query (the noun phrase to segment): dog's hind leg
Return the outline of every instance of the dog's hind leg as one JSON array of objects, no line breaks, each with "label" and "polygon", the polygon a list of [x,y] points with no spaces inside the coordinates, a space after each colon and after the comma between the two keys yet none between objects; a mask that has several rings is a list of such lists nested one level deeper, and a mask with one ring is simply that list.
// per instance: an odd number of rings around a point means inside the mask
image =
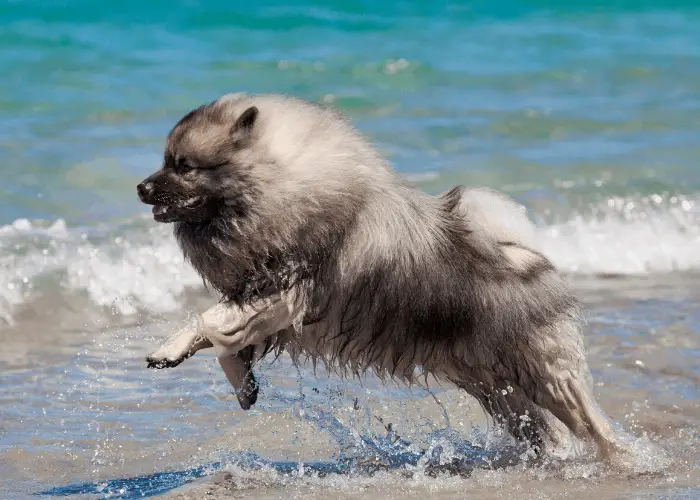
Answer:
[{"label": "dog's hind leg", "polygon": [[600,410],[593,395],[590,371],[584,355],[583,343],[576,322],[566,319],[541,330],[532,337],[540,341],[522,345],[516,356],[506,355],[497,356],[501,361],[488,368],[482,367],[478,369],[461,367],[458,371],[460,378],[457,384],[475,397],[496,422],[504,425],[515,438],[526,440],[541,451],[557,447],[571,431],[579,439],[595,444],[600,454],[607,458],[620,449],[616,442],[612,427]]},{"label": "dog's hind leg", "polygon": [[588,370],[587,365],[578,371],[560,372],[551,374],[547,379],[541,380],[532,397],[538,404],[547,409],[566,425],[573,432],[575,436],[585,441],[593,441],[597,446],[600,453],[603,457],[610,457],[617,449],[611,425],[598,408],[593,396],[591,386],[586,375],[581,370]]},{"label": "dog's hind leg", "polygon": [[504,427],[516,440],[527,443],[538,455],[545,453],[545,451],[562,443],[562,437],[568,434],[567,428],[551,414],[535,404],[522,394],[520,388],[514,388],[507,383],[499,384],[499,388],[485,386],[479,383],[473,382],[468,384],[462,383],[457,384],[476,399],[484,410],[493,420],[496,424]]},{"label": "dog's hind leg", "polygon": [[551,416],[549,419],[540,408],[519,396],[495,394],[488,395],[482,394],[478,399],[484,409],[490,414],[497,424],[504,426],[515,439],[528,443],[539,455],[554,442],[558,442],[557,436],[551,425]]},{"label": "dog's hind leg", "polygon": [[595,443],[602,457],[610,457],[615,451],[619,451],[611,425],[599,408],[593,396],[592,377],[585,357],[582,338],[577,323],[566,319],[551,327],[541,330],[536,337],[542,342],[531,344],[520,352],[521,358],[516,368],[520,384],[527,397],[540,406],[548,410],[562,422],[580,439]]}]

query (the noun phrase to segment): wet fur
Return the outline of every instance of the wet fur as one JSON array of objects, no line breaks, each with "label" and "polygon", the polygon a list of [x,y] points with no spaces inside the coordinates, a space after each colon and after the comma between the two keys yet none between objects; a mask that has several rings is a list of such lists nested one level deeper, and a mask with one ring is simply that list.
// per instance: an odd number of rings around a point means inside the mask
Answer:
[{"label": "wet fur", "polygon": [[[173,178],[159,188],[169,200],[204,195],[210,201],[175,223],[175,234],[185,256],[209,286],[220,292],[223,301],[241,307],[281,291],[295,289],[303,311],[295,327],[271,334],[262,351],[286,349],[295,361],[308,357],[344,375],[360,375],[368,370],[411,383],[423,373],[457,385],[473,395],[494,418],[504,424],[515,437],[525,439],[541,449],[561,439],[561,426],[553,415],[582,439],[593,439],[605,454],[612,448],[612,431],[593,399],[580,328],[580,305],[562,276],[532,242],[531,225],[521,207],[507,197],[489,190],[458,187],[435,197],[409,186],[356,130],[337,112],[288,97],[236,95],[225,97],[190,113],[171,131],[165,157],[166,174]],[[203,170],[186,182],[176,178],[176,165],[182,158],[198,163]],[[236,122],[254,106],[254,121],[242,126]]]}]

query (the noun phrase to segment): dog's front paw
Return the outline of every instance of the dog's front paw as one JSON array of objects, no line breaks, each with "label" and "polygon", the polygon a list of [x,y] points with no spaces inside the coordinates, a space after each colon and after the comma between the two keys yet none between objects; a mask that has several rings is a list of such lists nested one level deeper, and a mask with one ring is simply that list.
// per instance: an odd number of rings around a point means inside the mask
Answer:
[{"label": "dog's front paw", "polygon": [[249,410],[257,401],[259,386],[251,371],[248,375],[243,389],[234,392],[236,395],[240,405],[243,410]]},{"label": "dog's front paw", "polygon": [[252,394],[236,394],[240,406],[243,410],[248,411],[256,403],[257,399],[257,390]]},{"label": "dog's front paw", "polygon": [[175,367],[182,363],[188,356],[183,356],[175,358],[169,357],[163,353],[159,350],[151,354],[146,357],[147,368],[161,369],[166,368],[170,368]]}]

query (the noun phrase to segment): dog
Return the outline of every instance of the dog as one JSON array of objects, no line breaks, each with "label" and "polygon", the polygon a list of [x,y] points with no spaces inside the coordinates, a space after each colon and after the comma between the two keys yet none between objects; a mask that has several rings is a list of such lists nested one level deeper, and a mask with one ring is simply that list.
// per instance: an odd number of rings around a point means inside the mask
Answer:
[{"label": "dog", "polygon": [[151,205],[154,221],[174,224],[174,233],[182,252],[207,285],[221,294],[221,301],[199,316],[198,324],[183,328],[146,358],[149,368],[175,367],[201,349],[213,347],[223,371],[234,388],[242,408],[248,410],[257,400],[258,390],[251,366],[269,352],[287,351],[294,362],[310,358],[343,375],[357,376],[371,370],[381,377],[412,383],[427,375],[467,391],[497,423],[541,454],[561,442],[563,431],[595,445],[600,454],[609,458],[617,448],[612,428],[595,401],[581,333],[581,306],[565,279],[537,248],[525,208],[496,190],[458,186],[435,197],[408,184],[340,112],[289,96],[229,94],[187,113],[169,133],[162,168],[137,185],[140,201]]}]

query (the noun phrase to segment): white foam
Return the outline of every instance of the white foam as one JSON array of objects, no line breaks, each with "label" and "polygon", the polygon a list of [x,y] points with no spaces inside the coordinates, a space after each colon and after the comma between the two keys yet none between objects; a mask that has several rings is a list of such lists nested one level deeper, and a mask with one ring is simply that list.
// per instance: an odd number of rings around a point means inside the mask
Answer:
[{"label": "white foam", "polygon": [[96,306],[112,306],[117,313],[128,315],[136,313],[139,309],[157,312],[174,311],[179,305],[180,297],[187,287],[201,287],[201,282],[191,268],[187,266],[169,228],[158,226],[146,230],[134,228],[123,236],[103,237],[95,241],[79,230],[69,230],[64,221],[59,220],[47,227],[19,219],[12,224],[0,228],[0,319],[11,323],[16,308],[52,286],[62,293],[85,293]]},{"label": "white foam", "polygon": [[545,254],[550,257],[559,268],[567,272],[585,274],[616,274],[627,275],[684,271],[700,269],[700,214],[698,203],[694,199],[675,197],[664,200],[659,196],[651,196],[637,201],[620,198],[612,198],[587,216],[577,215],[562,223],[539,226],[536,232],[536,238]]}]

